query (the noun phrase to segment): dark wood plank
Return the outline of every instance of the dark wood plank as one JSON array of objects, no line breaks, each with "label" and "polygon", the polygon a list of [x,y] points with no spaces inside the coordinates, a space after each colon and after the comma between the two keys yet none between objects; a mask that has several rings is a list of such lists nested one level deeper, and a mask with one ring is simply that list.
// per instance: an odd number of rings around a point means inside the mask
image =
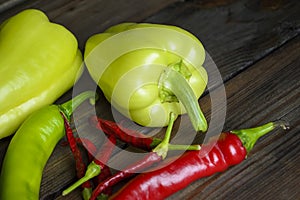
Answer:
[{"label": "dark wood plank", "polygon": [[98,33],[115,24],[125,21],[141,21],[157,12],[161,9],[179,0],[163,0],[165,1],[155,0],[150,1],[144,0],[130,0],[126,1],[118,0],[113,1],[97,0],[66,0],[54,1],[50,0],[42,1],[35,0],[15,7],[6,12],[2,13],[0,11],[0,23],[9,17],[24,9],[33,8],[39,9],[45,12],[52,21],[62,24],[75,34],[78,40],[80,48],[83,49],[87,38],[93,34]]},{"label": "dark wood plank", "polygon": [[[300,175],[299,166],[299,138],[300,122],[297,116],[300,110],[299,93],[299,77],[300,73],[299,68],[299,64],[300,58],[298,52],[300,49],[300,39],[298,37],[287,44],[269,56],[254,65],[226,83],[226,93],[228,98],[226,123],[224,130],[254,126],[274,120],[281,119],[288,121],[292,129],[288,131],[277,130],[262,138],[249,155],[248,159],[239,165],[232,167],[227,171],[195,182],[185,189],[177,193],[168,199],[245,199],[251,194],[255,194],[255,198],[264,199],[297,199],[300,195],[297,186],[300,182],[293,177]],[[205,116],[210,116],[210,96],[208,95],[200,100]],[[188,124],[188,120],[187,116],[183,116],[181,120],[187,130],[187,134],[192,133],[192,127]],[[54,180],[56,184],[64,182],[66,177],[62,178],[58,177]],[[121,155],[118,155],[115,162],[124,162]],[[78,190],[72,195],[72,198],[80,198],[76,194],[81,194]],[[56,167],[50,174],[60,173]],[[69,160],[69,171],[74,167]],[[67,199],[67,197],[57,197],[60,199]],[[46,185],[48,180],[43,180]],[[60,191],[58,186],[57,191]],[[284,183],[284,190],[282,186]]]},{"label": "dark wood plank", "polygon": [[[177,193],[168,199],[248,199],[249,197],[257,199],[300,199],[300,193],[298,189],[299,179],[294,178],[300,176],[300,156],[299,158],[300,142],[299,138],[300,124],[299,116],[300,108],[300,80],[299,82],[300,73],[299,62],[300,38],[298,37],[268,57],[260,61],[254,65],[226,83],[226,93],[228,98],[226,123],[224,129],[227,130],[254,126],[279,119],[289,122],[291,128],[289,131],[277,130],[266,136],[260,140],[244,162],[231,168],[225,172],[197,181],[184,190]],[[204,105],[210,100],[208,95],[201,100]]]},{"label": "dark wood plank", "polygon": [[[274,1],[268,5],[265,1],[229,1],[184,1],[173,4],[176,0],[160,1],[147,1],[135,0],[125,1],[76,1],[65,0],[59,1],[35,1],[21,4],[4,12],[0,13],[0,23],[8,17],[25,8],[39,8],[46,12],[51,20],[63,24],[77,36],[81,50],[86,40],[90,35],[101,31],[111,25],[124,21],[143,21],[178,25],[189,30],[199,37],[217,64],[226,83],[226,89],[228,98],[227,115],[225,129],[247,127],[256,125],[279,118],[284,118],[291,122],[292,129],[285,135],[278,131],[264,138],[255,148],[253,152],[245,162],[223,173],[196,182],[185,190],[179,192],[169,199],[245,199],[253,193],[260,199],[277,198],[286,199],[300,196],[296,186],[300,182],[293,177],[299,176],[299,135],[299,121],[297,115],[299,111],[299,52],[299,39],[294,39],[299,33],[299,1]],[[81,199],[79,189],[65,198],[60,196],[61,191],[75,180],[74,162],[68,148],[62,147],[58,145],[47,164],[44,174],[41,187],[41,199]],[[104,117],[112,118],[109,104],[104,99],[96,106],[102,109]],[[2,160],[10,138],[0,140],[0,160]],[[200,101],[202,107],[207,116],[210,116],[209,105],[209,95]],[[183,116],[181,120],[187,130],[187,134],[192,130],[187,117]],[[87,73],[78,82],[89,85],[92,81]],[[71,97],[72,91],[68,91],[58,102],[62,102]],[[285,45],[289,40],[293,41]],[[286,198],[285,194],[291,194]]]},{"label": "dark wood plank", "polygon": [[[77,1],[70,0],[52,1],[51,0],[43,1],[35,0],[27,2],[23,4],[23,0],[7,1],[4,0],[0,2],[0,23],[24,9],[33,8],[39,9],[45,12],[53,22],[60,23],[70,29],[75,34],[78,39],[80,48],[83,50],[86,39],[96,32],[102,31],[107,27],[125,20],[132,21],[140,21],[177,0],[169,0],[163,1],[155,0],[150,2],[146,0],[142,2],[141,0],[115,1],[93,0],[95,1]],[[10,141],[11,137],[8,137],[0,140],[0,168],[8,145]],[[83,90],[87,85],[91,85],[92,81],[86,71],[81,79],[81,84],[84,84]],[[71,98],[72,90],[70,90],[57,101],[57,103],[61,103]],[[68,170],[75,170],[71,165]],[[58,155],[57,160],[62,160]],[[59,153],[59,150],[54,151]]]},{"label": "dark wood plank", "polygon": [[26,0],[0,0],[0,13],[5,11],[24,2]]},{"label": "dark wood plank", "polygon": [[253,64],[279,47],[292,38],[299,34],[300,26],[300,4],[298,0],[286,1],[280,3],[277,1],[273,1],[248,0],[234,1],[230,0],[198,1],[189,1],[179,2],[172,5],[146,20],[147,22],[171,24],[185,28],[194,34],[200,39],[218,67],[225,82],[229,79]]}]

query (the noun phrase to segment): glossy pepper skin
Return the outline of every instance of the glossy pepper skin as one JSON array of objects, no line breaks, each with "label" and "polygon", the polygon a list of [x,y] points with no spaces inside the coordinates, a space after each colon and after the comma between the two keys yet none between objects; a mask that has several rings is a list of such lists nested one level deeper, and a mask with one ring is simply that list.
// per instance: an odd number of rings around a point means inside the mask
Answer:
[{"label": "glossy pepper skin", "polygon": [[71,32],[61,25],[49,22],[48,18],[43,12],[33,9],[27,9],[4,21],[0,27],[0,72],[1,76],[0,81],[0,139],[13,134],[30,113],[46,105],[50,105],[69,89],[72,87],[77,78],[81,75],[82,69],[82,56],[78,48],[77,40]]},{"label": "glossy pepper skin", "polygon": [[[203,92],[206,86],[208,77],[206,71],[202,65],[205,58],[205,51],[202,45],[198,39],[190,33],[178,27],[166,25],[141,23],[143,24],[129,23],[123,23],[109,28],[103,33],[97,34],[89,38],[86,44],[84,58],[87,67],[92,77],[102,90],[105,96],[117,110],[137,123],[146,126],[158,127],[167,126],[169,119],[169,113],[182,114],[196,112],[192,118],[196,118],[202,115],[202,121],[193,123],[194,127],[197,131],[205,131],[207,127],[206,121],[200,110],[197,100]],[[189,96],[185,90],[176,92],[174,88],[171,88],[177,84],[176,88],[183,88],[189,90]],[[175,76],[169,80],[169,71]],[[192,108],[188,109],[187,106]]]},{"label": "glossy pepper skin", "polygon": [[54,149],[58,141],[63,137],[65,132],[64,124],[64,120],[62,113],[69,119],[74,109],[80,105],[85,99],[95,97],[94,92],[85,92],[80,94],[73,99],[61,105],[54,105],[46,106],[32,113],[22,124],[13,137],[9,145],[2,164],[2,169],[0,177],[0,199],[3,200],[22,199],[39,200],[39,191],[44,167],[47,161]]},{"label": "glossy pepper skin", "polygon": [[258,138],[272,130],[278,125],[271,122],[260,127],[253,128],[222,133],[219,138],[212,139],[209,143],[202,146],[201,150],[197,151],[188,151],[178,158],[173,159],[170,163],[163,167],[147,173],[140,174],[129,182],[123,188],[109,199],[131,199],[129,200],[137,199],[141,200],[154,199],[163,199],[184,188],[194,181],[203,177],[209,176],[215,173],[224,171],[231,166],[238,164],[244,160]]}]

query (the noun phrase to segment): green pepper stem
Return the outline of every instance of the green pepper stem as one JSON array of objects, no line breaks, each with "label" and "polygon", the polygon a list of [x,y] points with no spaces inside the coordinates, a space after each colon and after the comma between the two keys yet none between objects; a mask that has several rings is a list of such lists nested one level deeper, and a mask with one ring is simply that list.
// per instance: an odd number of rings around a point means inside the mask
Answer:
[{"label": "green pepper stem", "polygon": [[[172,144],[168,144],[168,149],[171,150],[200,150],[201,148],[201,146],[197,144],[195,145],[184,145]],[[162,140],[158,138],[153,138],[153,142],[149,145],[153,148],[154,148],[161,143]]]},{"label": "green pepper stem", "polygon": [[170,91],[169,93],[174,94],[175,96],[184,106],[195,130],[205,132],[207,129],[207,122],[204,115],[201,110],[197,99],[191,87],[183,76],[178,72],[169,67],[167,67],[163,73],[161,75],[159,82],[160,90],[164,92],[160,93],[160,95],[163,102],[168,100],[171,97],[168,95],[168,90]]},{"label": "green pepper stem", "polygon": [[91,196],[92,192],[92,188],[84,188],[82,192],[82,194],[83,200],[89,200]]},{"label": "green pepper stem", "polygon": [[176,118],[174,113],[171,112],[170,114],[169,123],[164,137],[160,144],[157,145],[153,150],[153,152],[155,152],[164,159],[167,155],[169,144],[170,139],[172,130],[173,129],[173,125]]},{"label": "green pepper stem", "polygon": [[266,124],[262,125],[258,127],[246,129],[236,130],[229,131],[234,134],[235,134],[239,137],[247,151],[249,153],[252,149],[257,140],[261,137],[273,130],[274,128],[279,127],[283,128],[284,129],[288,129],[289,127],[286,122],[282,121],[277,121],[273,122],[270,122]]},{"label": "green pepper stem", "polygon": [[101,167],[97,164],[95,162],[91,162],[88,166],[86,172],[84,176],[78,180],[73,184],[69,187],[63,191],[62,195],[64,196],[68,194],[81,185],[85,182],[100,174],[101,170]]},{"label": "green pepper stem", "polygon": [[151,142],[150,146],[152,149],[156,147],[157,145],[161,143],[162,140],[159,138],[155,138],[154,136],[152,143]]},{"label": "green pepper stem", "polygon": [[200,150],[201,148],[201,146],[197,144],[193,145],[181,145],[169,144],[168,146],[168,150]]},{"label": "green pepper stem", "polygon": [[59,105],[60,110],[61,110],[69,121],[70,121],[70,118],[75,109],[87,99],[89,98],[91,99],[95,99],[95,92],[90,91],[86,91],[78,95],[72,99],[66,102],[61,105]]},{"label": "green pepper stem", "polygon": [[106,194],[102,193],[101,194],[97,196],[97,200],[108,200],[109,198],[110,197]]}]

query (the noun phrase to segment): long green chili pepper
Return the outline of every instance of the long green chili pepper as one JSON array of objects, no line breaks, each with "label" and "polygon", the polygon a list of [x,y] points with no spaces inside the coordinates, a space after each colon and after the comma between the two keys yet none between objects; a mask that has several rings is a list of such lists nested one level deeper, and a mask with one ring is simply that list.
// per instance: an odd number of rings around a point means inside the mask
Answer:
[{"label": "long green chili pepper", "polygon": [[54,148],[58,142],[64,135],[65,130],[64,125],[64,120],[61,114],[61,112],[65,114],[67,119],[70,119],[70,116],[75,109],[86,99],[95,97],[95,93],[88,91],[78,95],[73,99],[61,105],[52,105],[44,107],[36,111],[27,118],[14,135],[8,147],[3,163],[0,178],[0,200],[7,200],[30,199],[39,200],[39,192],[43,169]]}]

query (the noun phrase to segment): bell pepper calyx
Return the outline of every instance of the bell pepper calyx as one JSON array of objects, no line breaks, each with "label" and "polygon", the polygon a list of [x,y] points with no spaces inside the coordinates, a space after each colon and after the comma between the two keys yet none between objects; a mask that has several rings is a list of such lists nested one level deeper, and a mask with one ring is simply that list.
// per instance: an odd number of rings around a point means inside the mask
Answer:
[{"label": "bell pepper calyx", "polygon": [[192,75],[192,74],[188,69],[186,65],[184,64],[183,60],[180,60],[180,61],[173,64],[169,64],[171,65],[167,66],[178,72],[186,79],[188,80]]},{"label": "bell pepper calyx", "polygon": [[[205,132],[207,129],[207,122],[204,115],[201,110],[197,99],[191,87],[188,83],[186,79],[182,74],[183,72],[185,73],[183,62],[174,65],[175,67],[166,67],[160,76],[158,85],[159,89],[159,96],[162,102],[177,102],[173,99],[179,100],[182,103],[186,110],[188,114],[193,126],[196,131],[200,131]],[[182,67],[178,68],[178,66],[179,65]]]},{"label": "bell pepper calyx", "polygon": [[93,160],[88,166],[86,172],[84,176],[78,180],[73,184],[69,187],[63,191],[62,195],[64,196],[68,194],[81,185],[85,182],[100,174],[101,170],[101,169],[100,165],[96,164]]},{"label": "bell pepper calyx", "polygon": [[[178,98],[174,95],[174,94],[169,88],[165,87],[163,82],[165,73],[162,73],[159,82],[159,97],[162,103],[167,102],[179,102]],[[168,67],[178,72],[187,80],[192,76],[192,73],[191,73],[181,59],[180,61],[172,64],[168,65]]]},{"label": "bell pepper calyx", "polygon": [[230,131],[232,133],[238,136],[239,137],[248,153],[251,151],[254,145],[258,139],[271,131],[277,127],[280,127],[284,129],[285,130],[289,129],[289,125],[286,122],[279,120],[278,121],[270,122],[266,124],[254,128],[242,129],[238,130],[234,130]]},{"label": "bell pepper calyx", "polygon": [[161,88],[160,86],[159,95],[160,99],[162,103],[166,103],[166,102],[170,103],[175,102],[179,103],[179,101],[177,97],[168,89],[163,86]]}]

